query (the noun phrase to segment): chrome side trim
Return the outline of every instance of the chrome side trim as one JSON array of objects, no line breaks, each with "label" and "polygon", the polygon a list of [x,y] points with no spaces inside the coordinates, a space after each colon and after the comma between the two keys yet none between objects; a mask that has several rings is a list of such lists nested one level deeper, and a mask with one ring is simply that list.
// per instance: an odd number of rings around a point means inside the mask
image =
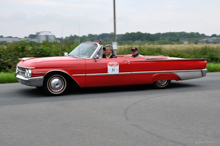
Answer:
[{"label": "chrome side trim", "polygon": [[184,80],[198,78],[202,77],[202,75],[201,70],[193,70],[191,71],[187,71],[189,72],[184,71],[186,72],[182,71],[180,71],[176,72],[178,71],[172,72],[175,74],[180,77],[181,80]]},{"label": "chrome side trim", "polygon": [[86,74],[74,74],[71,76],[86,76]]},{"label": "chrome side trim", "polygon": [[202,69],[197,70],[176,70],[160,71],[146,71],[134,72],[130,72],[114,73],[115,74],[107,73],[101,73],[95,74],[97,73],[91,74],[74,74],[71,76],[100,76],[117,75],[121,75],[138,74],[144,74],[161,73],[171,73],[175,74],[180,77],[181,80],[183,80],[197,78],[204,77],[206,75],[207,69]]},{"label": "chrome side trim", "polygon": [[144,74],[157,73],[168,73],[181,72],[192,72],[196,71],[194,72],[198,71],[202,71],[200,70],[169,70],[167,71],[147,71],[135,72],[131,72],[131,74]]},{"label": "chrome side trim", "polygon": [[171,73],[175,74],[180,77],[181,80],[184,80],[198,78],[203,77],[202,72],[202,70],[172,70],[168,71],[156,71],[140,72],[132,72],[132,74],[143,74],[158,73]]},{"label": "chrome side trim", "polygon": [[99,76],[112,75],[124,75],[131,74],[131,72],[124,72],[120,73],[106,73],[92,74],[86,74],[86,76]]},{"label": "chrome side trim", "polygon": [[169,71],[157,71],[141,72],[132,72],[132,74],[142,74],[157,73],[171,73],[175,74],[180,77],[181,80],[184,80],[198,78],[203,77],[202,72],[202,70],[173,70]]}]

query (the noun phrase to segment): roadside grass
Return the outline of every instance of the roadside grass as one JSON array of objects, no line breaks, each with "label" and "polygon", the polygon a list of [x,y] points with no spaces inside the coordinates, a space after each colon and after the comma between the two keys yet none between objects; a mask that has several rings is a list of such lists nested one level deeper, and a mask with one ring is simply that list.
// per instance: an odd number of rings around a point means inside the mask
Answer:
[{"label": "roadside grass", "polygon": [[208,72],[220,72],[220,63],[208,63],[206,69],[207,67]]},{"label": "roadside grass", "polygon": [[15,73],[8,73],[0,72],[0,83],[13,83],[18,82],[18,81],[15,76]]},{"label": "roadside grass", "polygon": [[[14,73],[8,73],[0,72],[0,83],[14,83],[19,81],[17,80]],[[220,63],[207,63],[207,67],[206,67],[209,73],[210,72],[220,72]]]}]

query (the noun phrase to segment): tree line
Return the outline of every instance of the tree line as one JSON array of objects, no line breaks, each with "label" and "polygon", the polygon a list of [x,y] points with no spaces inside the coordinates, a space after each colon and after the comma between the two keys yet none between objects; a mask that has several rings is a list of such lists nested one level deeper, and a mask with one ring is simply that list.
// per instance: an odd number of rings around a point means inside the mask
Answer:
[{"label": "tree line", "polygon": [[[147,44],[145,43],[152,44],[181,44],[181,40],[186,40],[190,43],[198,44],[196,43],[200,42],[198,41],[204,38],[215,37],[220,37],[220,35],[218,35],[214,34],[210,36],[196,32],[189,32],[191,33],[183,32],[174,32],[158,33],[154,34],[138,32],[132,32],[128,33],[128,32],[124,34],[118,34],[117,37],[117,41],[119,45],[130,45],[134,43],[138,43],[138,45],[143,44]],[[76,35],[70,35],[69,37],[63,38],[56,38],[59,39],[61,41],[69,40],[70,41],[75,41],[77,40],[81,42],[89,41],[100,40],[105,44],[106,43],[111,43],[114,39],[114,33],[103,33],[101,34],[91,34],[80,36],[80,37]]]},{"label": "tree line", "polygon": [[[148,33],[136,32],[132,32],[128,33],[128,32],[124,34],[117,34],[117,41],[119,45],[126,45],[139,44],[137,45],[144,44],[181,44],[181,40],[186,40],[190,43],[192,43],[197,44],[201,39],[213,37],[220,37],[220,35],[214,34],[210,36],[196,32],[174,32],[158,33],[152,34]],[[64,38],[58,38],[56,39],[62,42],[69,41],[76,41],[83,42],[88,41],[101,40],[102,44],[104,44],[111,43],[114,39],[114,33],[104,33],[100,34],[91,34],[79,36],[77,35],[71,35]],[[30,34],[27,38],[35,39],[38,34],[38,33],[34,34]],[[0,37],[3,37],[2,34]]]}]

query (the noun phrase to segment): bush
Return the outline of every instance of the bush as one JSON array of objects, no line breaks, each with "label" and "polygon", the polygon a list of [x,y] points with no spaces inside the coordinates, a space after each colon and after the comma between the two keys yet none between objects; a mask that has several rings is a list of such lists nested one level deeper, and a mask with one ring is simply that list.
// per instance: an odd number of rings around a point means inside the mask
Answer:
[{"label": "bush", "polygon": [[208,72],[217,72],[218,71],[219,73],[220,69],[220,64],[216,63],[208,63],[206,69],[207,67]]},{"label": "bush", "polygon": [[[27,57],[38,57],[55,56],[59,56],[59,55],[63,56],[63,53],[72,51],[78,44],[78,41],[73,41],[71,42],[67,40],[61,44],[57,42],[52,42],[44,41],[43,43],[39,43],[24,41],[22,41],[18,43],[7,43],[0,45],[0,72],[11,72],[15,71],[15,68],[18,61],[18,58]],[[151,45],[143,44],[139,42],[135,42],[138,44],[137,47],[139,51],[140,54],[145,55],[163,55],[172,57],[191,58],[207,58],[207,62],[212,63],[220,63],[220,45],[218,44],[202,45]],[[122,46],[118,46],[117,54],[131,54],[131,48],[134,46],[130,45],[124,45]]]},{"label": "bush", "polygon": [[15,71],[16,65],[18,61],[18,58],[29,57],[40,57],[55,56],[59,56],[59,54],[63,55],[64,52],[69,52],[78,45],[78,42],[77,41],[71,42],[67,41],[61,44],[57,42],[51,42],[45,41],[42,43],[38,43],[25,41],[21,41],[17,43],[7,43],[3,45],[0,45],[0,72],[11,72]]}]

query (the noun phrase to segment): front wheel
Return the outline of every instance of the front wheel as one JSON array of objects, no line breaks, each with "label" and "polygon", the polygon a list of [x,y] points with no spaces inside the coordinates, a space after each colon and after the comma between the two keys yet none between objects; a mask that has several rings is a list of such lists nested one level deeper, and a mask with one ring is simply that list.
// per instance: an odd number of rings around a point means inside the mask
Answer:
[{"label": "front wheel", "polygon": [[39,87],[35,87],[39,90],[42,90],[43,88],[43,86]]},{"label": "front wheel", "polygon": [[66,76],[64,76],[60,74],[55,74],[51,75],[47,77],[46,78],[44,84],[44,92],[45,90],[46,94],[51,95],[59,95],[63,94],[67,91],[67,87],[68,83],[65,77]]},{"label": "front wheel", "polygon": [[161,80],[154,82],[153,85],[155,88],[161,88],[159,89],[167,88],[170,84],[171,81],[169,80]]}]

